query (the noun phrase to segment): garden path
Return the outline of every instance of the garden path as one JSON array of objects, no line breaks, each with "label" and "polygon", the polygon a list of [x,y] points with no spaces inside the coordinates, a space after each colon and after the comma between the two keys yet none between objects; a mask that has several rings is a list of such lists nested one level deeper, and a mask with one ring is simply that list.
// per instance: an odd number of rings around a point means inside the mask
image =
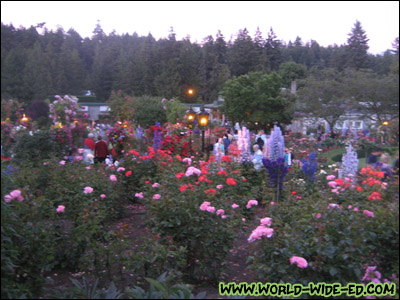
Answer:
[{"label": "garden path", "polygon": [[[249,270],[246,261],[249,254],[250,246],[247,239],[251,232],[255,227],[256,221],[251,221],[249,225],[245,227],[245,232],[236,240],[234,247],[230,250],[230,254],[227,260],[228,263],[224,278],[224,283],[233,282],[239,283],[246,282],[250,283],[255,281],[255,276],[253,272]],[[131,245],[136,249],[139,245],[138,240],[147,233],[145,226],[145,215],[142,207],[135,205],[130,205],[126,207],[126,215],[112,226],[117,229],[120,224],[125,224],[126,233]],[[69,278],[75,278],[80,280],[86,274],[63,271],[61,272],[54,272],[47,275],[48,282],[44,285],[44,296],[40,299],[51,299],[54,290],[64,290],[73,286]],[[219,295],[218,290],[218,282],[215,286],[205,285],[199,285],[194,287],[193,293],[197,294],[201,292],[206,292],[206,299],[223,299],[228,297]],[[256,215],[262,215],[262,208],[256,209]]]}]

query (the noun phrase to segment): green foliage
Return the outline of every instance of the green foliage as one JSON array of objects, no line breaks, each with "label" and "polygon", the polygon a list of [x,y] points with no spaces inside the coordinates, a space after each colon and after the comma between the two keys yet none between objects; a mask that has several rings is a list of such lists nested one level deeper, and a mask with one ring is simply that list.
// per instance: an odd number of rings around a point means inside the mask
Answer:
[{"label": "green foliage", "polygon": [[100,289],[98,286],[98,280],[97,278],[91,286],[90,282],[83,276],[82,283],[75,279],[70,278],[74,285],[74,288],[69,288],[65,291],[57,290],[53,292],[54,298],[59,299],[119,299],[123,298],[130,299],[203,299],[207,293],[203,292],[196,295],[192,294],[192,288],[190,285],[182,284],[173,284],[173,277],[167,275],[167,273],[162,273],[157,279],[145,278],[149,285],[147,289],[145,290],[139,286],[135,286],[126,288],[125,293],[117,289],[113,282],[111,282],[108,289]]},{"label": "green foliage", "polygon": [[[149,184],[144,193],[149,216],[149,225],[155,234],[160,234],[162,240],[172,239],[176,247],[185,247],[186,253],[184,274],[191,280],[203,280],[212,281],[221,277],[227,254],[232,246],[236,235],[241,229],[243,222],[240,218],[252,215],[252,209],[245,208],[248,199],[246,196],[251,189],[238,172],[234,173],[236,166],[224,163],[225,169],[230,178],[234,178],[237,184],[233,186],[226,184],[227,177],[223,173],[218,174],[213,164],[206,164],[202,166],[204,172],[201,178],[196,175],[184,176],[178,181],[175,177],[177,173],[184,173],[186,169],[184,163],[175,159],[168,163],[165,169],[161,171],[159,182],[160,186],[154,188]],[[199,209],[204,201],[209,201],[215,210],[223,209],[227,218]],[[161,196],[159,200],[153,199],[153,195],[157,193]],[[235,203],[241,207],[235,210],[230,206]],[[220,190],[214,188],[220,184],[224,187]]]},{"label": "green foliage", "polygon": [[327,69],[309,76],[300,83],[303,85],[298,91],[299,101],[295,110],[310,114],[314,117],[319,117],[328,122],[330,128],[334,128],[336,123],[340,117],[350,110],[353,106],[353,104],[350,100],[351,94],[351,87],[344,73],[340,73],[333,69]]},{"label": "green foliage", "polygon": [[20,163],[36,163],[45,159],[49,159],[55,154],[53,153],[58,153],[60,149],[54,140],[53,141],[52,134],[48,131],[35,132],[32,136],[28,133],[23,134],[18,140],[14,151],[15,155],[15,159]]},{"label": "green foliage", "polygon": [[304,78],[306,75],[306,66],[302,65],[292,62],[281,63],[279,70],[279,73],[282,78],[282,81],[285,87],[290,87],[291,82],[300,79]]},{"label": "green foliage", "polygon": [[228,118],[234,122],[238,121],[251,122],[272,123],[275,121],[282,123],[290,123],[293,116],[294,105],[289,97],[282,94],[281,89],[282,84],[280,76],[275,73],[270,74],[254,73],[250,73],[228,81],[224,85],[223,91],[224,99],[224,104],[223,109]]},{"label": "green foliage", "polygon": [[184,120],[184,116],[187,110],[187,107],[183,105],[182,104],[179,100],[175,99],[173,100],[175,101],[168,101],[166,104],[167,109],[166,114],[167,122],[172,123],[176,123],[180,121]]},{"label": "green foliage", "polygon": [[[367,266],[376,266],[382,274],[382,279],[391,277],[398,267],[398,202],[390,190],[383,189],[378,185],[362,184],[361,191],[349,185],[337,194],[331,192],[324,175],[320,174],[317,179],[320,190],[311,194],[307,193],[305,183],[301,184],[299,179],[292,179],[287,185],[295,194],[288,195],[287,199],[269,208],[267,216],[271,218],[274,234],[271,238],[262,240],[253,248],[252,267],[256,272],[259,281],[298,283],[305,285],[309,282],[338,282],[344,284],[351,282],[360,283]],[[300,256],[307,260],[308,266],[303,269],[291,264],[289,260],[293,256]],[[373,191],[379,191],[382,197],[381,201],[367,200]],[[374,212],[374,217],[365,216],[364,209]],[[360,177],[357,181],[361,184],[364,178]]]},{"label": "green foliage", "polygon": [[[9,191],[20,188],[25,199],[21,202],[14,200],[10,203],[2,202],[2,296],[7,297],[38,294],[44,282],[43,273],[51,270],[56,267],[76,269],[83,268],[91,269],[96,273],[100,274],[100,270],[106,269],[110,275],[110,266],[117,264],[111,254],[117,254],[123,248],[115,235],[106,228],[109,221],[120,215],[122,206],[120,191],[100,170],[93,169],[85,171],[83,164],[79,167],[73,164],[60,165],[56,161],[51,161],[47,164],[37,167],[35,171],[20,170],[13,175],[11,183],[4,184]],[[86,185],[94,188],[93,194],[84,195],[83,190]],[[57,213],[56,209],[60,204],[66,207],[64,213]],[[2,191],[3,199],[6,191]],[[105,194],[105,199],[99,196]]]},{"label": "green foliage", "polygon": [[134,99],[133,97],[126,94],[119,90],[120,91],[114,92],[116,91],[112,91],[111,95],[107,103],[109,105],[110,109],[110,114],[116,122],[117,121],[122,121],[120,122],[127,121],[132,120],[132,119],[134,115]]},{"label": "green foliage", "polygon": [[162,124],[166,122],[166,112],[164,108],[160,98],[147,96],[143,96],[135,98],[134,103],[134,112],[133,117],[134,121],[143,127],[146,128],[153,125],[158,121]]}]

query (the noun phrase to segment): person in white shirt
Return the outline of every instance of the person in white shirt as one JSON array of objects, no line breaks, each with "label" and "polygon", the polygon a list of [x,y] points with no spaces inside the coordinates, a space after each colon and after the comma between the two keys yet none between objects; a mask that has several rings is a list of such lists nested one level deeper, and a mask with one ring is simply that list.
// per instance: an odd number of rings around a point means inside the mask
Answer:
[{"label": "person in white shirt", "polygon": [[260,170],[263,164],[262,163],[263,154],[261,150],[260,151],[260,147],[258,144],[254,144],[253,147],[254,153],[253,157],[252,162],[254,166],[254,167],[257,171]]}]

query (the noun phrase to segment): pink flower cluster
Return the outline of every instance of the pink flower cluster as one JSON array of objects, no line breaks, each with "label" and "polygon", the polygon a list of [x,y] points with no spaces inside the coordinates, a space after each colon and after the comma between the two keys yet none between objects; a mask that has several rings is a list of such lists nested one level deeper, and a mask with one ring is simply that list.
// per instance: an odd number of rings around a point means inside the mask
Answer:
[{"label": "pink flower cluster", "polygon": [[84,188],[84,193],[87,194],[92,193],[93,192],[93,188],[92,188],[88,186]]},{"label": "pink flower cluster", "polygon": [[295,264],[300,268],[305,268],[309,265],[308,264],[307,260],[301,257],[295,256],[294,256],[290,258],[290,262],[291,264]]},{"label": "pink flower cluster", "polygon": [[59,213],[64,212],[65,208],[65,206],[61,205],[59,205],[56,210],[58,214]]},{"label": "pink flower cluster", "polygon": [[211,207],[211,203],[207,201],[204,201],[200,206],[200,210],[204,211],[208,211],[208,212],[212,213],[216,212],[216,216],[221,215],[221,218],[224,219],[226,218],[225,211],[222,209],[220,209],[216,210],[216,208],[212,206]]},{"label": "pink flower cluster", "polygon": [[330,203],[327,207],[327,209],[334,208],[336,207],[337,208],[340,210],[342,210],[342,206],[339,205],[334,203]]},{"label": "pink flower cluster", "polygon": [[264,218],[260,220],[261,225],[254,229],[248,239],[248,241],[249,243],[255,241],[255,240],[259,240],[264,236],[266,236],[268,238],[272,237],[273,233],[274,233],[274,229],[268,227],[271,225],[272,219],[270,218]]},{"label": "pink flower cluster", "polygon": [[189,158],[184,158],[182,161],[182,162],[187,163],[188,166],[190,166],[192,162],[193,161]]},{"label": "pink flower cluster", "polygon": [[9,203],[10,202],[14,199],[16,199],[20,202],[21,202],[25,199],[24,198],[21,194],[21,191],[19,190],[14,190],[9,194],[5,195],[4,198],[5,202]]},{"label": "pink flower cluster", "polygon": [[194,167],[189,167],[186,172],[185,175],[186,177],[187,175],[187,177],[192,175],[195,174],[198,176],[202,175],[201,174],[201,170],[198,169]]},{"label": "pink flower cluster", "polygon": [[370,281],[376,283],[380,283],[381,281],[380,282],[381,277],[381,273],[377,271],[376,270],[376,266],[372,267],[369,267],[367,268],[363,278],[362,277],[362,281]]},{"label": "pink flower cluster", "polygon": [[252,207],[254,205],[258,205],[258,201],[256,200],[249,200],[246,206],[247,209],[248,207],[248,209]]},{"label": "pink flower cluster", "polygon": [[143,193],[144,192],[139,192],[141,193],[136,193],[135,196],[136,198],[143,199],[144,198]]},{"label": "pink flower cluster", "polygon": [[368,217],[374,218],[374,212],[367,210],[363,210],[363,214]]}]

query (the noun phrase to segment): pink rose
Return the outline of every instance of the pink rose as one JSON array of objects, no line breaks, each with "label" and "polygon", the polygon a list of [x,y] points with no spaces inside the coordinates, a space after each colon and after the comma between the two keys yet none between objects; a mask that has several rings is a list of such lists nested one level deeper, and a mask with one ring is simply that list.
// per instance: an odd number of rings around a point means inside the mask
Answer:
[{"label": "pink rose", "polygon": [[335,175],[329,175],[325,178],[330,181],[330,180],[334,180],[336,178]]},{"label": "pink rose", "polygon": [[258,201],[256,200],[249,200],[246,206],[247,209],[248,207],[248,209],[252,207],[254,205],[258,205]]},{"label": "pink rose", "polygon": [[216,211],[216,215],[224,215],[224,213],[225,213],[223,209],[219,209]]},{"label": "pink rose", "polygon": [[123,167],[119,167],[117,170],[117,172],[125,171],[125,168]]},{"label": "pink rose", "polygon": [[308,263],[304,258],[296,256],[294,256],[290,258],[290,263],[292,264],[296,263],[299,268],[306,268],[308,265]]},{"label": "pink rose", "polygon": [[214,213],[216,209],[214,208],[216,207],[209,206],[205,209],[209,212]]},{"label": "pink rose", "polygon": [[155,183],[152,185],[153,188],[157,188],[160,184],[159,183]]},{"label": "pink rose", "polygon": [[4,198],[5,202],[9,203],[9,201],[10,203],[12,199],[15,199],[10,195],[5,195]]},{"label": "pink rose", "polygon": [[374,213],[371,211],[367,210],[363,210],[363,214],[368,217],[374,218]]},{"label": "pink rose", "polygon": [[321,213],[317,213],[316,216],[317,219],[321,218],[322,214],[321,216]]},{"label": "pink rose", "polygon": [[207,201],[205,201],[201,204],[200,209],[200,210],[204,211],[207,210],[208,207],[211,203]]},{"label": "pink rose", "polygon": [[154,200],[157,200],[161,198],[161,195],[157,194],[156,193],[153,197]]},{"label": "pink rose", "polygon": [[222,189],[223,187],[223,185],[221,184],[219,185],[217,185],[216,188],[218,189]]},{"label": "pink rose", "polygon": [[275,204],[272,200],[270,203],[271,206],[275,205]]},{"label": "pink rose", "polygon": [[62,160],[58,163],[61,165],[65,165],[66,161],[64,160]]},{"label": "pink rose", "polygon": [[87,194],[92,193],[93,192],[93,188],[92,188],[88,186],[84,188],[84,193]]},{"label": "pink rose", "polygon": [[240,206],[234,203],[232,206],[233,209],[234,207],[234,209],[239,207]]},{"label": "pink rose", "polygon": [[116,183],[117,179],[115,175],[110,175],[110,177],[109,177],[111,181],[115,181]]},{"label": "pink rose", "polygon": [[143,199],[144,195],[143,197],[143,192],[139,192],[141,193],[136,193],[135,196],[136,197],[140,199]]},{"label": "pink rose", "polygon": [[337,182],[333,181],[329,181],[331,182],[328,182],[328,185],[333,188],[335,188],[337,186]]},{"label": "pink rose", "polygon": [[9,194],[13,197],[11,198],[16,198],[20,196],[21,195],[21,191],[19,190],[14,190]]},{"label": "pink rose", "polygon": [[104,199],[105,197],[106,199],[106,195],[105,194],[101,194],[100,197]]},{"label": "pink rose", "polygon": [[267,217],[260,220],[260,221],[262,225],[270,227],[269,226],[271,225],[272,219]]},{"label": "pink rose", "polygon": [[56,210],[58,213],[64,212],[65,208],[65,206],[61,205],[60,204]]}]

